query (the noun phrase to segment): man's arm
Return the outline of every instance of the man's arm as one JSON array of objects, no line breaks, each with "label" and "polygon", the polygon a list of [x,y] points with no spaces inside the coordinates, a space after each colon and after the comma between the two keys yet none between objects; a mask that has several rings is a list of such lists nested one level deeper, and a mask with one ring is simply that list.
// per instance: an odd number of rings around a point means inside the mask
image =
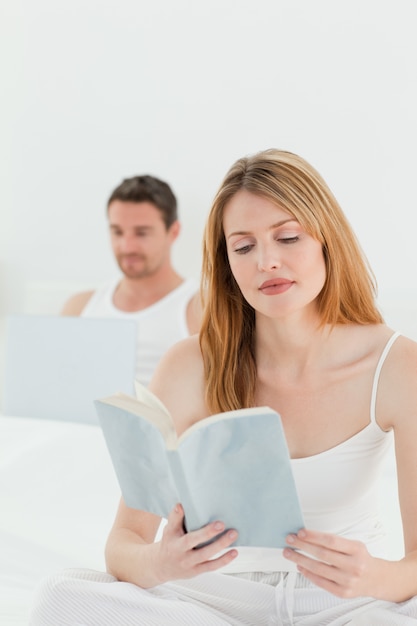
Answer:
[{"label": "man's arm", "polygon": [[60,314],[66,316],[79,316],[94,292],[89,290],[88,292],[84,292],[78,293],[72,296],[67,300],[62,309]]}]

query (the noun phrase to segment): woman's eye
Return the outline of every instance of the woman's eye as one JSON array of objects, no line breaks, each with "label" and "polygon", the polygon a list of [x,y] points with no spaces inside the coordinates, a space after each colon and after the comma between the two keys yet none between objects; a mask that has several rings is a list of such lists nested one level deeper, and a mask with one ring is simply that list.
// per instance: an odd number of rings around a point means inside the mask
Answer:
[{"label": "woman's eye", "polygon": [[252,246],[253,245],[248,244],[236,249],[235,248],[235,253],[240,254],[245,254],[249,252],[251,250]]},{"label": "woman's eye", "polygon": [[291,237],[287,237],[279,238],[278,241],[285,244],[289,244],[297,242],[299,240],[299,236],[293,236]]}]

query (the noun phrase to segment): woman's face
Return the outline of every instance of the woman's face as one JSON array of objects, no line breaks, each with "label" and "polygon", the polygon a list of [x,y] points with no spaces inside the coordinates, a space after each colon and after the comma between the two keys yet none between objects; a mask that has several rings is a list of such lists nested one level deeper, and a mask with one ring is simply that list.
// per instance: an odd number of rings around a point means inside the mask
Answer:
[{"label": "woman's face", "polygon": [[259,313],[271,318],[280,318],[305,310],[315,310],[317,297],[324,285],[326,276],[325,262],[321,243],[305,232],[297,220],[290,214],[267,199],[244,190],[239,190],[227,204],[224,211],[223,226],[231,270],[245,299]]}]

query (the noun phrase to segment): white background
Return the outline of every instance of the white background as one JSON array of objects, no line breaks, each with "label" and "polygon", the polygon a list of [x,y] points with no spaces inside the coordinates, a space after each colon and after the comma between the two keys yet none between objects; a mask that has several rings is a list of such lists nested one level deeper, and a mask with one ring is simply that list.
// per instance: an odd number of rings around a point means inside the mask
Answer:
[{"label": "white background", "polygon": [[199,276],[202,229],[210,204],[223,175],[236,158],[271,146],[294,151],[308,159],[327,180],[355,229],[377,276],[382,309],[398,302],[416,306],[417,231],[413,221],[416,208],[417,84],[417,45],[414,0],[213,0],[203,3],[196,0],[71,0],[0,0],[1,115],[0,120],[0,322],[11,312],[57,312],[70,292],[99,285],[117,273],[110,251],[104,209],[111,190],[125,177],[147,172],[168,180],[177,194],[183,231],[174,249],[174,263],[181,274]]}]

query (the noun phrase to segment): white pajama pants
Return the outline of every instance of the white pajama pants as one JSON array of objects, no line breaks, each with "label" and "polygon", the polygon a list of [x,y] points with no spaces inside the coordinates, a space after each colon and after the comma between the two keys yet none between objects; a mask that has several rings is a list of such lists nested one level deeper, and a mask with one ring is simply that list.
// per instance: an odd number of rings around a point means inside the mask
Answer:
[{"label": "white pajama pants", "polygon": [[365,598],[345,600],[336,597],[313,585],[299,573],[256,573],[233,575],[214,573],[204,574],[189,580],[169,583],[145,590],[129,583],[120,582],[108,574],[90,570],[70,569],[51,576],[43,581],[37,590],[30,617],[29,626],[246,626],[327,626],[417,626],[417,597],[399,604]]}]

